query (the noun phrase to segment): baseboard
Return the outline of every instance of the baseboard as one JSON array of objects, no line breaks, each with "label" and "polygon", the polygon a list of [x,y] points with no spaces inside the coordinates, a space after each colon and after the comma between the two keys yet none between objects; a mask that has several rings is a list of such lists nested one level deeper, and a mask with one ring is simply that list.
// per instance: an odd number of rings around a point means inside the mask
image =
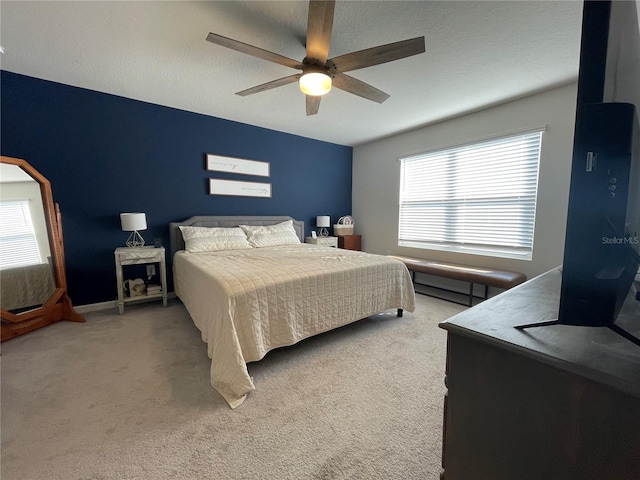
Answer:
[{"label": "baseboard", "polygon": [[[117,300],[102,302],[98,303],[74,306],[75,311],[80,314],[111,309],[117,310]],[[170,292],[166,295],[168,299],[172,299],[176,298],[175,292]],[[149,298],[147,301],[151,302],[154,301],[158,302],[158,298]],[[139,302],[144,304],[144,299]]]}]

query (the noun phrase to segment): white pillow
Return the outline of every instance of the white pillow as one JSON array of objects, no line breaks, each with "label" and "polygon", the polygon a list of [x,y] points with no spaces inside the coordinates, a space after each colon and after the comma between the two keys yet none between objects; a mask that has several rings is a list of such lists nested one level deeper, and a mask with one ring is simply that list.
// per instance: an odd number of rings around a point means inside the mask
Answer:
[{"label": "white pillow", "polygon": [[249,244],[255,247],[265,247],[283,245],[299,244],[300,241],[293,226],[292,220],[289,220],[275,225],[263,226],[254,226],[240,225],[248,237]]},{"label": "white pillow", "polygon": [[200,252],[206,252],[226,250],[245,249],[253,248],[248,242],[247,237],[242,229],[238,227],[229,228],[213,227],[203,227],[179,226],[184,240],[186,250],[193,253]]}]

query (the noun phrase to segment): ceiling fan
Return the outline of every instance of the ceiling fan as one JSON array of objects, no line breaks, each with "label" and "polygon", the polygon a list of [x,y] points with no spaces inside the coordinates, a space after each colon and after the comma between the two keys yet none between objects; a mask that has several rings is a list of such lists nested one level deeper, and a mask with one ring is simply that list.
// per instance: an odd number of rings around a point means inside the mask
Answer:
[{"label": "ceiling fan", "polygon": [[310,0],[309,5],[306,42],[306,56],[301,62],[254,46],[213,33],[208,34],[207,41],[259,58],[296,69],[302,72],[272,81],[238,92],[237,95],[244,96],[250,95],[299,81],[300,88],[306,96],[306,115],[313,115],[318,112],[321,96],[329,92],[332,86],[367,99],[380,103],[389,98],[389,94],[344,73],[354,70],[390,62],[425,52],[425,37],[419,37],[370,48],[328,59],[334,14],[335,1]]}]

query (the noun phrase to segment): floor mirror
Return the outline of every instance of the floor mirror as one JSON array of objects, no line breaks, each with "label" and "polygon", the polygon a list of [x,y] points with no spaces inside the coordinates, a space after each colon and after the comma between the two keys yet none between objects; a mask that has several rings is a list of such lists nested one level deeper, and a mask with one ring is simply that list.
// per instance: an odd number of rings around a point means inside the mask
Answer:
[{"label": "floor mirror", "polygon": [[54,203],[50,182],[26,161],[22,159],[2,156],[0,160],[0,278],[1,342],[61,320],[84,322],[83,318],[74,309],[67,292],[61,219],[59,205]]}]

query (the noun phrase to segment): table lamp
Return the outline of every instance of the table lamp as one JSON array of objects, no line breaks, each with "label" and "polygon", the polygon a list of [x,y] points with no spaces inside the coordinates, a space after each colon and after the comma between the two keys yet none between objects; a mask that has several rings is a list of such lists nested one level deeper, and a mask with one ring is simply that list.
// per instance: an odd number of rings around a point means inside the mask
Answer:
[{"label": "table lamp", "polygon": [[120,215],[122,230],[132,232],[129,237],[126,243],[127,247],[142,247],[145,243],[143,238],[140,234],[139,231],[147,229],[146,217],[146,213],[121,213]]},{"label": "table lamp", "polygon": [[320,227],[319,232],[319,236],[324,237],[328,236],[328,232],[327,227],[330,227],[330,216],[317,216],[316,219],[316,227]]}]

